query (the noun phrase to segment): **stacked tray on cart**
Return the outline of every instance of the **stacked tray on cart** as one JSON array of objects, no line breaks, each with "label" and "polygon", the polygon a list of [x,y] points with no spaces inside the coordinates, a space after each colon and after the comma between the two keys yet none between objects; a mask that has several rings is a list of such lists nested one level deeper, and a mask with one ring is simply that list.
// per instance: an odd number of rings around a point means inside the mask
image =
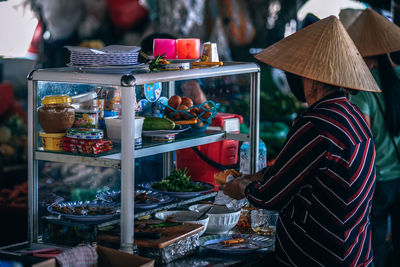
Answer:
[{"label": "stacked tray on cart", "polygon": [[113,45],[98,49],[94,49],[82,47],[66,46],[66,47],[70,52],[70,65],[75,66],[130,66],[138,64],[138,58],[140,47],[132,46],[126,46]]}]

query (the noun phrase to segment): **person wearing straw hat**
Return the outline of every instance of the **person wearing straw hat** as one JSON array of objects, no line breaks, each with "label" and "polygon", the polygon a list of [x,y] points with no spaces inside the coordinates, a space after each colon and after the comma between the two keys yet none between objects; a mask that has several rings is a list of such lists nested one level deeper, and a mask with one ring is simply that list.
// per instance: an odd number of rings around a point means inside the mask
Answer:
[{"label": "person wearing straw hat", "polygon": [[[377,267],[391,265],[400,267],[400,155],[399,151],[400,145],[400,106],[398,102],[400,98],[400,80],[393,67],[393,61],[398,63],[398,52],[400,48],[400,28],[372,9],[365,9],[348,28],[348,32],[370,69],[381,88],[383,94],[377,94],[370,92],[361,92],[350,97],[351,102],[359,107],[371,128],[376,148],[376,185],[371,214],[372,242],[374,257],[374,263]],[[386,241],[388,230],[392,232],[390,243]],[[390,215],[391,229],[388,229],[388,219]],[[393,250],[392,257],[388,257],[391,246]]]},{"label": "person wearing straw hat", "polygon": [[304,97],[309,107],[302,115],[297,118],[289,132],[283,148],[277,157],[274,165],[252,175],[244,176],[222,186],[223,192],[233,198],[238,199],[246,197],[256,207],[280,211],[276,231],[275,254],[280,264],[291,266],[371,266],[373,258],[370,241],[371,236],[369,216],[375,184],[375,151],[370,130],[360,111],[347,100],[346,89],[379,92],[379,88],[366,65],[340,21],[335,16],[330,16],[306,27],[265,49],[254,57],[271,66],[301,77]]}]

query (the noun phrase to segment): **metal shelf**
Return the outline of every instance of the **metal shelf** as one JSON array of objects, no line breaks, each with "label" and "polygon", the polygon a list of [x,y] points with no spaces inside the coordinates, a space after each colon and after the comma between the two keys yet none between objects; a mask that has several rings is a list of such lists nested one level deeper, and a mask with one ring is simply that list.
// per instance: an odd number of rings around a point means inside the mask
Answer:
[{"label": "metal shelf", "polygon": [[255,63],[245,62],[224,62],[224,66],[218,66],[203,68],[194,68],[187,70],[170,71],[150,72],[146,65],[139,66],[131,69],[114,69],[114,70],[98,68],[83,68],[71,67],[61,68],[41,69],[32,73],[31,77],[33,80],[59,82],[74,83],[100,84],[117,85],[121,85],[125,81],[134,82],[136,85],[149,83],[162,82],[194,79],[230,75],[259,72],[260,70],[259,66]]},{"label": "metal shelf", "polygon": [[[205,133],[189,135],[182,135],[179,137],[174,141],[166,143],[159,142],[155,143],[144,143],[142,147],[135,148],[135,158],[138,158],[161,153],[169,152],[177,150],[224,140],[226,135],[225,132],[217,131],[206,131]],[[35,159],[39,160],[55,162],[72,163],[77,163],[89,165],[116,168],[121,168],[121,154],[120,152],[102,156],[93,156],[81,154],[74,154],[62,152],[52,152],[37,150],[39,151],[35,151]]]}]

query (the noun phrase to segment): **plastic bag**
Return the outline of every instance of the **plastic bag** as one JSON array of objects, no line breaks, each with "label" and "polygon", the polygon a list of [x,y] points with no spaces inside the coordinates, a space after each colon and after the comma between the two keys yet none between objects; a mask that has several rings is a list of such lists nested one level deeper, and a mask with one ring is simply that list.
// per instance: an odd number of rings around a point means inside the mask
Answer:
[{"label": "plastic bag", "polygon": [[[222,192],[224,191],[220,190],[215,198],[214,204],[219,205],[226,205],[227,208],[232,209],[239,209],[249,204],[248,200],[245,198],[239,200],[233,199],[227,195]],[[227,183],[233,180],[234,179],[238,179],[241,177],[236,178],[232,175],[228,175],[226,179],[226,181]]]}]

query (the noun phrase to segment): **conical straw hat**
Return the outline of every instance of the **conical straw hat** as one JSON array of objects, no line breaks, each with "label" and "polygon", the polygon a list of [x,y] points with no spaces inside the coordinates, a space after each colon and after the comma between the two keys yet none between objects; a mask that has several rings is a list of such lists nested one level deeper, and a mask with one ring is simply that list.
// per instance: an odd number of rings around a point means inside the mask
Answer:
[{"label": "conical straw hat", "polygon": [[348,29],[349,27],[357,18],[364,10],[360,9],[347,8],[345,9],[341,9],[341,10],[338,16],[339,18],[339,19],[345,28]]},{"label": "conical straw hat", "polygon": [[380,55],[400,50],[400,27],[399,27],[372,9],[368,8],[362,12],[352,24],[348,28],[348,32],[363,57]]},{"label": "conical straw hat", "polygon": [[302,76],[310,79],[329,84],[350,89],[377,92],[381,92],[371,73],[357,49],[341,23],[336,17],[331,16],[312,24],[285,38],[265,49],[255,56],[259,60],[276,68]]}]

